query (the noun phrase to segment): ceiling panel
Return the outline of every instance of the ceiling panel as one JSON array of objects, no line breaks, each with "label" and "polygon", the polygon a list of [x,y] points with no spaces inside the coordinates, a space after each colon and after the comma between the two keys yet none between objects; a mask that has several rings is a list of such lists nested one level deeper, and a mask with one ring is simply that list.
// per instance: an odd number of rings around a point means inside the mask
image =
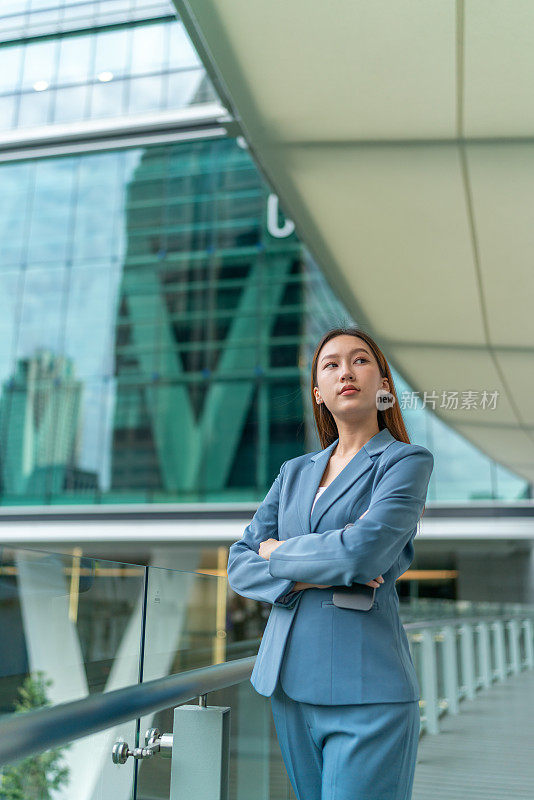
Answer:
[{"label": "ceiling panel", "polygon": [[[474,209],[474,228],[478,249],[484,299],[486,305],[491,344],[524,347],[527,342],[534,343],[534,295],[532,281],[534,257],[534,142],[521,143],[470,145],[466,148],[471,192]],[[511,318],[518,323],[511,325]]]},{"label": "ceiling panel", "polygon": [[[491,356],[484,351],[466,352],[461,350],[436,352],[430,348],[422,347],[408,351],[401,347],[392,346],[391,351],[391,358],[405,367],[405,375],[410,377],[410,383],[415,383],[422,396],[423,392],[436,393],[440,401],[433,410],[439,413],[440,417],[454,428],[459,424],[512,425],[516,422],[515,414],[508,395],[502,391],[502,383]],[[447,395],[452,392],[458,392],[459,400],[457,409],[440,409],[443,393]],[[488,395],[486,408],[482,407],[482,400],[484,391],[489,395],[498,391],[496,402],[492,404]],[[461,406],[469,403],[469,397],[476,401],[463,408]]]},{"label": "ceiling panel", "polygon": [[462,47],[464,67],[464,135],[474,137],[499,137],[532,136],[534,125],[534,105],[532,101],[534,90],[534,49],[533,42],[534,20],[534,3],[530,0],[491,0],[467,0],[463,5],[465,14]]},{"label": "ceiling panel", "polygon": [[454,345],[466,343],[481,344],[485,342],[474,266],[457,150],[451,146],[413,147],[357,147],[347,145],[334,147],[318,146],[280,148],[272,159],[283,186],[294,186],[295,202],[315,224],[304,228],[305,240],[313,246],[315,236],[322,236],[335,263],[353,289],[359,305],[388,340],[415,339]]},{"label": "ceiling panel", "polygon": [[[506,383],[509,387],[512,396],[520,411],[523,422],[534,429],[534,351],[529,353],[501,352],[497,354],[497,359]],[[532,448],[533,457],[534,461],[534,448]]]},{"label": "ceiling panel", "polygon": [[423,3],[418,0],[393,0],[373,4],[365,0],[339,0],[333,5],[302,0],[271,0],[267,3],[257,0],[236,4],[234,0],[188,2],[209,42],[224,58],[224,77],[233,94],[239,94],[256,107],[257,115],[247,121],[277,139],[309,141],[432,136],[450,136],[455,130],[455,70],[454,65],[455,3]]}]

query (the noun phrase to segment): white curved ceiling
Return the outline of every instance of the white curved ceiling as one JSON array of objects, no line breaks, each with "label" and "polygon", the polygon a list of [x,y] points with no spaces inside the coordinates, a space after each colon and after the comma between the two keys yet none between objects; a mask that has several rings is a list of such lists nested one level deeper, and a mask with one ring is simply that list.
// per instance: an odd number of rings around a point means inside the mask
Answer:
[{"label": "white curved ceiling", "polygon": [[[187,0],[173,0],[220,95],[259,164],[330,283],[355,319],[374,334],[393,364],[417,392],[437,393],[436,414],[488,455],[534,482],[534,21],[532,0],[468,0],[464,2],[411,0],[313,2],[309,0]],[[477,392],[477,407],[483,392],[498,392],[495,408],[461,408],[463,393]],[[442,392],[460,392],[457,409],[440,408]]]}]

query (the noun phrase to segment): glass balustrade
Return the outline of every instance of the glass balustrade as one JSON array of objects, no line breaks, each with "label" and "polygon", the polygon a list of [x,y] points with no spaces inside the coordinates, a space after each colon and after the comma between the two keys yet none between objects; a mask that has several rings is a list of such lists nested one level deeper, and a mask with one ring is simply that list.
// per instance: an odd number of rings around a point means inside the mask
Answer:
[{"label": "glass balustrade", "polygon": [[[74,700],[206,666],[255,655],[266,616],[257,604],[235,595],[228,586],[226,577],[25,549],[4,548],[0,550],[0,627],[4,644],[0,652],[0,724],[15,714]],[[113,764],[112,747],[122,740],[132,749],[144,745],[145,733],[152,727],[165,734],[173,731],[173,707],[113,727],[71,743],[0,768],[0,797],[5,800],[23,797],[27,800],[101,800],[152,800],[171,796],[171,760],[158,756],[142,759],[128,757],[125,764]],[[207,695],[207,706],[231,707],[229,779],[231,798],[249,800],[268,797],[285,798],[292,795],[274,730],[269,700],[256,693],[248,680]]]},{"label": "glass balustrade", "polygon": [[[3,646],[0,651],[0,725],[16,715],[171,676],[256,655],[270,606],[237,596],[228,586],[226,576],[119,562],[82,556],[4,547],[0,552],[0,624]],[[442,715],[459,712],[462,701],[533,668],[534,607],[520,604],[411,600],[399,604],[421,689],[422,734],[438,734]],[[126,757],[123,763],[113,763],[112,748],[143,748],[146,733],[154,728],[161,734],[172,734],[176,727],[175,709],[171,706],[0,768],[0,800],[93,799],[134,800],[177,799],[176,759],[193,744],[182,738],[170,759],[162,750],[151,757]],[[269,699],[256,693],[248,679],[204,695],[206,709],[230,709],[228,760],[229,799],[236,800],[295,800],[277,742]],[[211,769],[201,743],[180,769]],[[184,712],[200,703],[196,697],[178,708]]]}]

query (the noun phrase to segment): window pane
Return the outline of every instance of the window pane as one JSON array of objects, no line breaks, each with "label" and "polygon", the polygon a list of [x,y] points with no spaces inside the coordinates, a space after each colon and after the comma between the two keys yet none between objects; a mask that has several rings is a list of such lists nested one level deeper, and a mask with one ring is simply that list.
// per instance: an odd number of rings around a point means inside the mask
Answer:
[{"label": "window pane", "polygon": [[165,26],[160,24],[151,26],[133,28],[132,47],[132,63],[131,70],[132,74],[149,72],[162,69],[164,56],[164,36]]},{"label": "window pane", "polygon": [[168,76],[167,95],[167,108],[180,108],[191,104],[193,101],[202,81],[204,74],[203,70],[195,70],[191,71],[175,73]]},{"label": "window pane", "polygon": [[61,348],[61,339],[63,324],[63,296],[67,285],[65,268],[48,268],[39,270],[28,269],[25,277],[23,297],[20,320],[18,328],[18,344],[15,358],[33,355],[37,349],[44,347],[50,348],[56,354]]},{"label": "window pane", "polygon": [[68,88],[58,89],[56,92],[56,99],[54,117],[54,122],[70,122],[84,119],[86,114],[86,102],[89,86],[77,86]]},{"label": "window pane", "polygon": [[20,81],[20,72],[22,60],[22,48],[18,46],[5,46],[0,48],[0,91],[10,91],[15,89],[18,85]]},{"label": "window pane", "polygon": [[0,195],[0,241],[3,245],[0,249],[0,267],[20,262],[21,257],[24,251],[27,237],[28,217],[31,207],[28,196],[31,189],[33,171],[33,165],[27,162],[24,170],[20,169],[21,165],[17,163],[18,169],[13,166],[2,165],[0,174],[1,178],[2,191]]},{"label": "window pane", "polygon": [[89,67],[91,51],[91,39],[88,35],[78,37],[66,37],[61,42],[59,67],[57,81],[60,84],[75,81],[87,81],[89,74]]},{"label": "window pane", "polygon": [[93,73],[95,78],[102,71],[111,71],[115,77],[126,74],[127,68],[127,63],[128,43],[131,32],[128,30],[101,32],[96,38],[96,48],[95,61]]},{"label": "window pane", "polygon": [[15,95],[8,95],[0,98],[0,130],[8,130],[12,128],[14,122],[15,100]]},{"label": "window pane", "polygon": [[[13,350],[16,339],[19,303],[24,281],[22,272],[18,270],[0,271],[0,291],[2,298],[2,313],[0,317],[0,381],[6,380],[12,372]],[[4,395],[5,387],[2,389]]]},{"label": "window pane", "polygon": [[98,82],[91,87],[92,94],[91,109],[91,117],[104,117],[120,115],[123,111],[123,97],[125,86],[124,81],[120,80],[107,83],[102,83]]},{"label": "window pane", "polygon": [[2,0],[2,11],[4,15],[11,14],[20,13],[26,10],[29,5],[29,0]]},{"label": "window pane", "polygon": [[72,234],[71,227],[71,211],[74,195],[73,191],[76,171],[73,167],[72,160],[60,158],[40,161],[37,166],[32,211],[32,222],[28,239],[28,261],[46,261],[57,264],[65,261],[68,245]]},{"label": "window pane", "polygon": [[158,75],[145,78],[137,78],[130,81],[130,97],[129,112],[134,113],[156,110],[162,108],[162,75]]},{"label": "window pane", "polygon": [[50,90],[41,92],[31,91],[21,95],[18,123],[19,127],[32,127],[47,124],[50,101],[52,96]]},{"label": "window pane", "polygon": [[173,23],[170,27],[170,53],[169,64],[171,68],[187,66],[200,66],[201,62],[191,43],[182,23]]},{"label": "window pane", "polygon": [[50,83],[53,77],[55,65],[56,52],[59,45],[59,40],[51,40],[25,46],[25,52],[23,78],[23,87],[32,87],[36,81],[46,81]]}]

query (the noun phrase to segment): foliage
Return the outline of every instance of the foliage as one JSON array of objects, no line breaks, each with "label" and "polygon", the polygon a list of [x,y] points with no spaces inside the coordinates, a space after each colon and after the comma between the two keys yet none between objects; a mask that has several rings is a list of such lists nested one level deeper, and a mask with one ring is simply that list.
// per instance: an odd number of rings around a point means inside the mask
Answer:
[{"label": "foliage", "polygon": [[[58,790],[69,778],[69,768],[61,766],[60,761],[62,752],[71,746],[67,745],[49,750],[41,754],[28,757],[11,766],[4,767],[0,775],[0,800],[52,800],[52,792]],[[14,703],[14,714],[21,714],[50,705],[45,689],[52,684],[52,680],[45,680],[43,671],[37,671],[26,677],[18,691],[20,699]]]}]

